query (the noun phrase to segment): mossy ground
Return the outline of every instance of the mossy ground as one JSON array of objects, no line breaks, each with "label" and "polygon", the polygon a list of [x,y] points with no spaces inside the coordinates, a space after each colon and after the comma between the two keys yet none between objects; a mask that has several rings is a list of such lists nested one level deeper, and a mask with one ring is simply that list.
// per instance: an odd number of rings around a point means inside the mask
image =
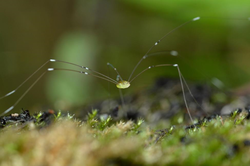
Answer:
[{"label": "mossy ground", "polygon": [[11,123],[11,125],[6,125],[1,131],[0,148],[0,157],[1,165],[59,165],[120,165],[249,165],[250,161],[249,155],[250,147],[250,124],[248,118],[249,113],[245,110],[241,112],[237,110],[227,117],[216,116],[210,119],[208,118],[202,121],[199,126],[189,128],[170,126],[168,128],[160,130],[153,130],[147,123],[140,119],[136,122],[130,121],[113,121],[111,117],[98,119],[97,111],[94,111],[88,115],[88,120],[83,122],[69,115],[51,114],[46,118],[50,120],[50,125],[46,122],[41,120],[42,114],[33,116],[36,120],[30,122],[20,123]]},{"label": "mossy ground", "polygon": [[[1,165],[16,165],[20,166],[25,165],[51,165],[55,166],[70,165],[84,165],[91,166],[108,165],[112,166],[117,165],[249,165],[250,161],[249,155],[250,147],[250,112],[248,108],[242,110],[238,109],[234,110],[226,115],[217,114],[225,102],[225,99],[219,101],[214,99],[219,92],[212,92],[209,88],[190,86],[193,94],[199,104],[204,106],[208,100],[213,103],[209,108],[214,108],[216,114],[205,117],[204,112],[200,114],[199,107],[195,107],[197,111],[191,113],[195,118],[200,117],[193,125],[187,117],[183,103],[175,101],[183,101],[181,94],[181,90],[174,88],[168,90],[168,86],[172,87],[174,83],[162,81],[165,83],[160,82],[163,90],[157,88],[157,91],[153,91],[154,87],[148,91],[131,98],[136,100],[130,104],[137,103],[131,106],[136,109],[132,109],[132,113],[137,110],[138,114],[133,114],[132,118],[128,118],[128,111],[127,118],[119,118],[117,111],[122,111],[124,110],[115,109],[109,113],[90,109],[85,117],[80,116],[77,118],[70,113],[56,112],[52,110],[32,115],[27,111],[17,114],[8,115],[1,117],[0,160]],[[187,97],[188,103],[192,105],[191,100]],[[149,107],[151,112],[147,111]],[[164,112],[168,109],[168,113]],[[168,96],[168,101],[165,96]],[[176,97],[174,93],[178,94]],[[222,99],[221,94],[219,98]]]}]

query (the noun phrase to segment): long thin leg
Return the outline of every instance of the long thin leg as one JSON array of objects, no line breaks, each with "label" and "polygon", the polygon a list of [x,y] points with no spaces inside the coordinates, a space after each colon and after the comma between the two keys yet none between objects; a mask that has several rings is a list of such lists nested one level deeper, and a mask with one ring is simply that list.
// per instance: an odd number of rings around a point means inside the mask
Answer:
[{"label": "long thin leg", "polygon": [[46,71],[40,75],[35,81],[35,82],[32,83],[32,84],[22,95],[13,105],[2,113],[1,116],[7,113],[13,109],[20,101],[30,90],[43,76],[48,72]]},{"label": "long thin leg", "polygon": [[118,82],[112,79],[111,80],[105,77],[104,77],[97,75],[91,73],[78,70],[69,69],[61,68],[48,68],[48,71],[57,71],[55,70],[59,71],[59,70],[63,71],[67,71],[79,73],[87,75],[91,75],[91,76],[105,80],[114,84],[117,84]]},{"label": "long thin leg", "polygon": [[173,66],[173,64],[163,64],[159,65],[152,65],[143,70],[134,77],[130,82],[131,84],[132,82],[133,81],[139,76],[143,73],[148,70],[156,67],[167,66]]},{"label": "long thin leg", "polygon": [[188,89],[189,93],[195,102],[202,110],[203,111],[206,113],[206,111],[204,111],[202,107],[197,101],[193,95],[186,81],[181,72],[180,71],[181,76],[186,87]]},{"label": "long thin leg", "polygon": [[73,63],[65,61],[53,59],[50,59],[51,62],[58,62],[67,64],[82,68],[86,70],[90,71],[96,74],[106,78],[107,79],[112,81],[116,81],[115,80],[101,73],[87,67]]},{"label": "long thin leg", "polygon": [[[44,75],[48,72],[59,70],[65,71],[76,72],[81,74],[90,75],[94,77],[102,79],[110,82],[114,84],[117,84],[117,81],[114,80],[114,81],[108,79],[104,77],[97,75],[82,71],[74,70],[70,69],[58,68],[48,68],[47,71],[43,72],[32,84],[22,95],[15,103],[1,114],[1,116],[11,111],[23,98],[34,86]],[[32,76],[28,77],[28,79],[32,77],[34,74],[33,72]],[[39,68],[39,69],[45,65],[46,63],[44,65]],[[25,83],[27,80],[26,78]],[[36,73],[38,71],[37,69]],[[18,89],[20,87],[19,85]],[[22,84],[24,84],[23,82]]]},{"label": "long thin leg", "polygon": [[186,100],[184,88],[182,80],[182,77],[178,64],[175,64],[175,65],[177,68],[179,75],[181,85],[182,89],[183,97],[186,108],[191,121],[192,121],[193,125],[194,123],[194,122],[191,115],[188,105]]},{"label": "long thin leg", "polygon": [[121,89],[119,89],[119,92],[121,100],[123,112],[124,113],[126,114],[127,117],[127,111],[126,113],[125,106],[124,97]]},{"label": "long thin leg", "polygon": [[0,100],[15,93],[21,86],[22,88],[22,84],[23,85],[32,77],[41,69],[48,63],[51,61],[49,60],[47,61],[42,65],[34,72],[27,78],[16,88],[10,92],[1,97],[0,96]]},{"label": "long thin leg", "polygon": [[200,19],[200,17],[195,17],[197,18],[194,18],[191,20],[184,23],[172,30],[166,34],[156,42],[155,43],[146,53],[140,60],[136,65],[132,71],[129,77],[128,81],[130,81],[131,78],[137,68],[142,61],[147,58],[147,54],[162,41],[164,38],[178,29],[186,25],[187,24],[192,23],[190,22],[196,21]]},{"label": "long thin leg", "polygon": [[[73,63],[65,61],[58,60],[54,59],[51,59],[47,61],[43,64],[34,72],[27,78],[16,88],[10,92],[1,97],[0,96],[0,100],[4,98],[13,94],[21,87],[31,78],[47,64],[50,62],[58,62],[67,64],[82,68],[94,73],[98,75],[92,75],[94,76],[105,80],[110,81],[113,83],[115,82],[117,85],[117,81],[116,81],[113,79],[101,73],[84,66],[83,66]],[[101,76],[98,76],[99,75]]]},{"label": "long thin leg", "polygon": [[[154,65],[150,66],[147,68],[143,70],[133,78],[130,82],[130,83],[143,73],[148,70],[156,67],[170,67],[168,66],[176,67],[178,71],[178,73],[180,80],[182,90],[183,98],[185,105],[186,108],[189,116],[192,123],[194,124],[194,122],[189,109],[186,99],[184,86],[183,85],[183,80],[185,80],[180,71],[178,64],[160,64],[158,65]],[[191,94],[191,92],[189,88],[188,88],[189,92],[194,99],[192,92]],[[187,87],[188,87],[188,85],[187,86],[186,81],[184,81]]]}]

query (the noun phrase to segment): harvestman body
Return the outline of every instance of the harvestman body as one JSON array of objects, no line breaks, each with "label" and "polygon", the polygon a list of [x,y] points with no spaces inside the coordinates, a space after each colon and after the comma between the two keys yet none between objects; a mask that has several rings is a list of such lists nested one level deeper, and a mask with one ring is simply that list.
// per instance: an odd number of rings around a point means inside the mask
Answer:
[{"label": "harvestman body", "polygon": [[[115,84],[118,89],[124,89],[129,88],[133,80],[146,71],[153,68],[158,67],[165,67],[169,66],[176,67],[179,75],[182,90],[183,94],[183,97],[187,111],[191,121],[193,122],[192,116],[191,115],[186,101],[183,83],[184,80],[184,82],[191,95],[193,95],[188,87],[186,82],[180,71],[178,64],[162,64],[149,66],[149,67],[143,70],[138,74],[132,78],[133,75],[135,71],[141,62],[145,59],[149,57],[155,55],[153,54],[149,54],[150,51],[156,46],[167,36],[176,30],[191,22],[196,21],[200,19],[200,17],[197,17],[193,19],[182,24],[166,34],[153,45],[140,60],[136,65],[132,71],[127,81],[122,79],[121,75],[119,73],[116,68],[109,63],[106,64],[111,67],[117,74],[117,80],[111,78],[101,73],[84,66],[69,62],[60,60],[52,59],[51,59],[46,62],[41,66],[22,83],[15,89],[0,98],[1,99],[2,99],[13,94],[14,93],[25,83],[41,69],[47,64],[51,62],[59,62],[71,65],[87,70],[88,72],[84,71],[76,70],[61,68],[49,68],[41,74],[23,94],[19,98],[15,103],[1,114],[2,115],[3,115],[11,111],[20,101],[30,90],[47,72],[49,72],[57,70],[61,70],[66,71],[75,72],[87,75],[89,75],[105,80],[114,84]],[[178,54],[176,51],[169,51],[169,54],[175,56]]]}]

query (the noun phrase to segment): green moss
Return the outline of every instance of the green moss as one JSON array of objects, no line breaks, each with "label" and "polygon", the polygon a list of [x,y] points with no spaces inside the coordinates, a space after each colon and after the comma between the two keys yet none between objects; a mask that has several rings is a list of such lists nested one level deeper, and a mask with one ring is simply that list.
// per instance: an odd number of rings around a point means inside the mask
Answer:
[{"label": "green moss", "polygon": [[233,111],[231,115],[226,117],[216,116],[213,118],[206,118],[191,126],[185,128],[182,124],[175,126],[170,126],[165,129],[153,131],[148,124],[141,119],[136,122],[130,121],[115,121],[109,116],[99,118],[96,109],[88,114],[87,121],[81,121],[68,114],[58,113],[53,117],[54,119],[51,124],[42,130],[40,125],[46,122],[39,122],[43,116],[41,113],[35,116],[37,121],[26,124],[25,130],[18,125],[13,125],[1,131],[0,148],[0,160],[9,165],[13,165],[18,162],[24,165],[44,165],[48,164],[52,165],[56,164],[65,165],[77,165],[81,164],[86,165],[169,165],[226,165],[230,164],[239,165],[248,165],[250,161],[248,155],[249,153],[250,137],[249,133],[250,129],[250,124],[245,110],[241,111],[237,110]]}]

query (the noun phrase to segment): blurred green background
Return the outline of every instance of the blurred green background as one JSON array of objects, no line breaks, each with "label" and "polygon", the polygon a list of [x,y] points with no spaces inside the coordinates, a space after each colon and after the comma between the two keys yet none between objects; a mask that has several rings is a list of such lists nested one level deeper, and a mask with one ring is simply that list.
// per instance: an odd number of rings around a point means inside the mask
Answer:
[{"label": "blurred green background", "polygon": [[[111,0],[107,1],[99,0],[53,0],[34,1],[30,0],[22,1],[18,0],[0,1],[0,95],[2,96],[20,85],[25,79],[50,58],[54,58],[77,63],[111,76],[115,78],[115,73],[107,68],[106,63],[110,62],[118,69],[124,79],[128,78],[133,68],[139,60],[155,42],[168,32],[183,23],[200,15],[201,20],[189,24],[179,29],[164,39],[151,53],[160,51],[177,50],[180,56],[172,57],[165,55],[152,57],[144,61],[137,69],[137,73],[150,65],[166,63],[178,63],[184,75],[187,80],[209,82],[214,76],[224,83],[226,89],[231,89],[248,83],[250,70],[249,64],[250,23],[248,19],[250,15],[250,2],[246,0],[238,1],[229,0],[213,1],[181,0],[177,1],[149,0]],[[105,81],[75,73],[56,71],[45,75],[15,108],[15,112],[22,108],[38,111],[44,107],[67,110],[74,106],[85,104],[92,101],[119,95],[115,86]],[[131,93],[148,86],[159,76],[179,77],[175,68],[156,68],[141,75],[125,93]],[[0,108],[1,112],[10,107],[24,92],[36,78],[34,78],[27,83],[15,94],[0,101]],[[61,67],[70,68],[70,65],[56,64],[48,64],[40,74],[48,67]]]}]

